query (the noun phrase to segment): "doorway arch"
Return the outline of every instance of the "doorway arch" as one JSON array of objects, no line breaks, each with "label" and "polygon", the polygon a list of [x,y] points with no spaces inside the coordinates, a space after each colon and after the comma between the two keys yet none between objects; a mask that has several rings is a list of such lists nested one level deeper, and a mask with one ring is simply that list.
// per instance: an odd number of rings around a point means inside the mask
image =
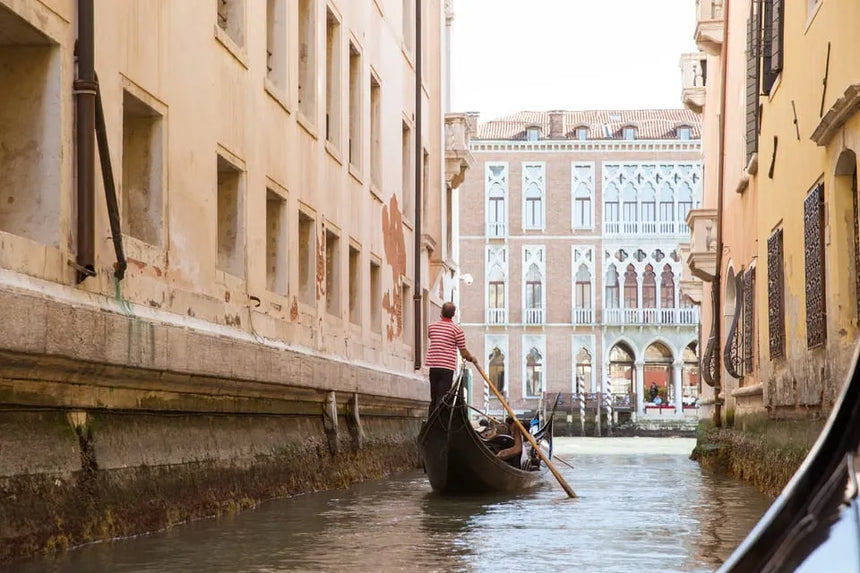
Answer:
[{"label": "doorway arch", "polygon": [[621,393],[631,394],[633,391],[635,360],[635,355],[631,347],[623,341],[619,341],[610,349],[609,356],[609,376],[612,393],[616,394]]},{"label": "doorway arch", "polygon": [[654,342],[645,349],[644,379],[645,399],[653,404],[658,402],[662,405],[667,405],[670,401],[674,402],[674,392],[672,386],[672,371],[673,357],[672,352],[668,346],[661,342]]}]

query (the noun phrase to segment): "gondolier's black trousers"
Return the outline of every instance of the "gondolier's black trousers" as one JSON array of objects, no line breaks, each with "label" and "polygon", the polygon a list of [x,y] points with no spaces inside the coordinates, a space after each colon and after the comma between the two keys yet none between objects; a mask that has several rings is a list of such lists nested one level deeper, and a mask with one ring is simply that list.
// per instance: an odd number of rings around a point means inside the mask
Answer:
[{"label": "gondolier's black trousers", "polygon": [[428,416],[432,414],[437,405],[452,386],[454,371],[443,368],[429,368],[429,379],[431,395]]}]

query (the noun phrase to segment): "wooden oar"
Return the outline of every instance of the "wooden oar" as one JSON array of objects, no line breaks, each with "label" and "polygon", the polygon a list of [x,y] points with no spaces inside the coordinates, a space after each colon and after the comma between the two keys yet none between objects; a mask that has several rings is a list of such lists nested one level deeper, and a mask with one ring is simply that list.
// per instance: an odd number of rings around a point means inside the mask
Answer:
[{"label": "wooden oar", "polygon": [[551,471],[554,476],[570,498],[576,498],[577,496],[573,490],[562,477],[553,465],[545,455],[530,433],[524,427],[503,396],[490,380],[477,362],[474,362],[475,367],[484,379],[493,392],[507,411],[518,428],[527,439],[541,459]]}]

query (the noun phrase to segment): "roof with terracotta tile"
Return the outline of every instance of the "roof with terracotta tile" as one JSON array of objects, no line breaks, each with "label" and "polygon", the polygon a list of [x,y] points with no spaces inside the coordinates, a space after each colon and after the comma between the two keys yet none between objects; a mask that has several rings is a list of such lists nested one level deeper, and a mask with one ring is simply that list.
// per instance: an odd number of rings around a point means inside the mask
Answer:
[{"label": "roof with terracotta tile", "polygon": [[650,110],[604,110],[545,112],[522,111],[478,124],[477,136],[472,139],[487,140],[526,140],[526,128],[537,125],[541,131],[540,139],[550,139],[550,114],[559,113],[563,115],[563,139],[576,139],[576,127],[588,127],[588,140],[622,140],[623,128],[627,126],[636,126],[636,139],[643,140],[678,139],[677,127],[688,126],[692,128],[691,139],[700,139],[701,115],[685,109],[654,109]]}]

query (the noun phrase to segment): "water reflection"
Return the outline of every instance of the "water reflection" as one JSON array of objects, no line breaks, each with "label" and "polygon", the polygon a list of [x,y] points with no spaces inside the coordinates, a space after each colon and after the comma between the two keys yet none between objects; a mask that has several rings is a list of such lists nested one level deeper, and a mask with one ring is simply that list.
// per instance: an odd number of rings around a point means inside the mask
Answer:
[{"label": "water reflection", "polygon": [[95,545],[15,569],[25,571],[108,571],[133,572],[211,571],[215,572],[338,571],[468,571],[556,569],[606,572],[711,571],[725,559],[766,509],[768,500],[746,485],[705,473],[687,458],[687,448],[671,453],[641,447],[643,442],[602,441],[600,453],[575,453],[575,469],[562,472],[581,497],[570,501],[552,481],[528,493],[507,497],[446,498],[432,493],[424,475],[419,472],[363,484],[344,490],[308,495],[266,503],[255,510],[232,516],[199,522],[131,540]]}]

